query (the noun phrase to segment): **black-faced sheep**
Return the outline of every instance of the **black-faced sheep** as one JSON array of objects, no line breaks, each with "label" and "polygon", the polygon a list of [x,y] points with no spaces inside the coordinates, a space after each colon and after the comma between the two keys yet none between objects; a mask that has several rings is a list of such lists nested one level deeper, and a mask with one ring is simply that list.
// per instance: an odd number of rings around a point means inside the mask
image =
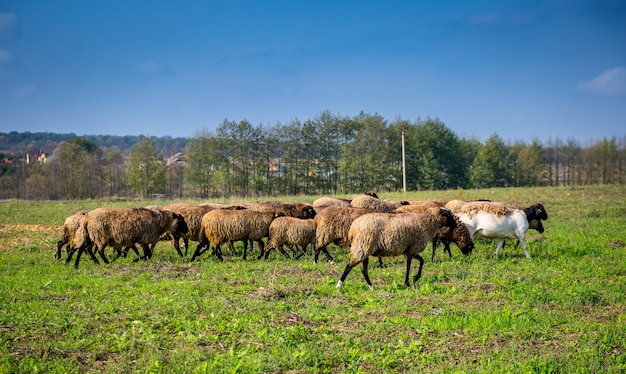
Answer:
[{"label": "black-faced sheep", "polygon": [[315,228],[313,219],[302,219],[291,217],[278,217],[271,222],[269,229],[269,239],[265,249],[265,259],[267,259],[271,250],[276,248],[288,257],[283,248],[284,245],[300,247],[300,254],[297,258],[306,253],[306,248],[310,243],[315,249]]},{"label": "black-faced sheep", "polygon": [[200,241],[191,259],[193,261],[211,247],[213,248],[213,252],[220,261],[223,261],[220,248],[222,244],[230,242],[243,241],[244,245],[243,259],[246,259],[248,240],[257,241],[260,246],[261,253],[264,252],[263,238],[268,236],[270,223],[276,218],[285,215],[281,212],[273,211],[264,211],[262,212],[250,209],[243,210],[214,210],[205,214],[202,220],[200,235]]},{"label": "black-faced sheep", "polygon": [[[458,213],[459,217],[468,229],[473,238],[480,236],[485,238],[498,239],[498,243],[494,255],[496,256],[504,244],[505,238],[517,238],[523,249],[526,257],[531,258],[526,247],[525,235],[529,227],[529,220],[538,220],[547,219],[547,213],[542,204],[536,204],[524,210],[520,209],[512,208],[503,203],[474,202],[465,204]],[[537,227],[543,231],[543,224]]]},{"label": "black-faced sheep", "polygon": [[420,263],[418,271],[413,278],[414,284],[420,278],[424,262],[419,253],[423,251],[439,229],[443,226],[447,226],[453,229],[456,225],[453,215],[449,210],[442,208],[435,208],[423,213],[374,213],[366,214],[358,218],[352,223],[349,233],[349,238],[351,242],[350,253],[350,260],[337,284],[337,289],[341,288],[348,274],[354,266],[361,264],[361,270],[369,288],[373,289],[368,273],[368,266],[369,256],[384,257],[392,257],[404,255],[407,260],[405,279],[404,284],[409,287],[409,276],[412,259],[416,258]]},{"label": "black-faced sheep", "polygon": [[[470,255],[475,246],[469,231],[462,223],[456,214],[453,215],[457,225],[454,229],[444,226],[439,229],[432,240],[432,253],[431,260],[434,260],[435,251],[439,243],[444,243],[444,252],[447,252],[452,259],[450,247],[450,243],[455,243],[464,255]],[[402,206],[396,209],[395,212],[407,212],[422,213],[431,209],[441,208],[442,206],[437,203],[423,203],[419,205],[412,205]]]},{"label": "black-faced sheep", "polygon": [[98,208],[87,213],[82,220],[76,234],[75,244],[78,248],[77,258],[74,267],[78,267],[81,254],[93,244],[104,261],[108,262],[104,254],[104,249],[108,246],[119,248],[127,246],[134,247],[137,243],[144,249],[144,258],[149,258],[153,255],[150,246],[158,242],[161,236],[168,231],[176,232],[182,235],[188,231],[187,225],[182,215],[166,210],[157,210],[142,208]]}]

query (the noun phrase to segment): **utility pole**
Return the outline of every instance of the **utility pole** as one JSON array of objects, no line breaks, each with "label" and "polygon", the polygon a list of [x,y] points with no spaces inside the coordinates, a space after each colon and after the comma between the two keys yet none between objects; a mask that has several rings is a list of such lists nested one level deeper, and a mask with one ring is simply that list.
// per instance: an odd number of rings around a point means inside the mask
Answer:
[{"label": "utility pole", "polygon": [[405,157],[405,142],[404,129],[402,132],[402,161],[403,181],[403,192],[406,193],[406,176]]}]

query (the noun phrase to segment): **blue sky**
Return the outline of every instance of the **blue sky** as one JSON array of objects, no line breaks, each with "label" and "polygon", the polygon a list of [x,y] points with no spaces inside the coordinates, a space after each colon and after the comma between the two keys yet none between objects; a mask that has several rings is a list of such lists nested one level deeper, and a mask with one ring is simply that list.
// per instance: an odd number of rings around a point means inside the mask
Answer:
[{"label": "blue sky", "polygon": [[199,130],[215,128],[225,119],[266,125],[313,118],[326,110],[341,116],[378,113],[388,120],[437,117],[460,137],[475,136],[482,140],[497,132],[506,142],[573,138],[582,143],[611,136],[626,137],[626,1],[598,0],[486,1],[368,1],[284,1],[268,0],[260,1],[58,0],[0,0],[0,132],[17,131],[120,135],[195,136]]}]

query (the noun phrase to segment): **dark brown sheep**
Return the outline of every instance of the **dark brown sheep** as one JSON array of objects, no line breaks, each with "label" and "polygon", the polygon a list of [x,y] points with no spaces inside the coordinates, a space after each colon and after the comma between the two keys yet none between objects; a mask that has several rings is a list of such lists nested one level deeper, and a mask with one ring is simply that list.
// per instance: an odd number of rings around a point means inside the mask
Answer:
[{"label": "dark brown sheep", "polygon": [[99,208],[86,213],[76,234],[75,244],[78,249],[75,265],[77,269],[82,252],[86,251],[90,245],[94,245],[104,262],[108,263],[103,250],[108,246],[119,248],[128,246],[133,248],[137,243],[144,249],[144,258],[149,258],[153,255],[150,246],[158,242],[161,236],[168,231],[175,232],[181,235],[187,232],[188,228],[183,216],[177,213],[165,210],[157,210],[142,208]]},{"label": "dark brown sheep", "polygon": [[[444,243],[444,250],[452,258],[450,247],[450,243],[455,243],[464,255],[470,255],[474,247],[474,244],[469,231],[454,213],[453,215],[457,225],[454,229],[444,226],[439,229],[432,240],[432,255],[431,260],[434,260],[435,251],[439,243]],[[407,212],[422,213],[431,209],[437,209],[441,207],[438,203],[432,203],[429,202],[418,205],[412,205],[402,206],[396,209],[395,212]]]}]

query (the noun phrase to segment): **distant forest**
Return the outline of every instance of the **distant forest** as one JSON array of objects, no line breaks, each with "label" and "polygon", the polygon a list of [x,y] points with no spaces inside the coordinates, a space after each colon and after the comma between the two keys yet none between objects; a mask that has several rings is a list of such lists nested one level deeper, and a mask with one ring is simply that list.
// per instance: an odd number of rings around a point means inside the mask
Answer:
[{"label": "distant forest", "polygon": [[[15,155],[22,154],[23,157],[27,151],[36,151],[47,145],[55,147],[72,138],[76,138],[78,136],[72,133],[64,134],[45,132],[14,132],[4,133],[0,132],[0,153],[7,155]],[[86,135],[79,138],[92,142],[101,148],[116,148],[124,154],[128,154],[133,146],[147,138],[146,136],[127,136],[105,135]],[[167,158],[178,152],[183,152],[188,142],[187,138],[165,136],[163,137],[150,137],[156,144],[159,149],[163,151]]]},{"label": "distant forest", "polygon": [[[412,121],[398,119],[390,121],[377,114],[362,113],[348,118],[325,111],[314,118],[269,126],[225,120],[214,131],[202,130],[190,138],[98,135],[88,136],[47,133],[0,133],[0,199],[35,199],[136,198],[184,198],[221,199],[233,197],[264,197],[294,195],[341,195],[367,191],[384,192],[408,190],[430,190],[553,185],[623,184],[626,180],[626,138],[604,138],[583,144],[574,138],[505,142],[496,132],[483,141],[473,137],[459,137],[438,118]],[[36,152],[26,163],[26,152],[53,150],[39,158]]]}]

